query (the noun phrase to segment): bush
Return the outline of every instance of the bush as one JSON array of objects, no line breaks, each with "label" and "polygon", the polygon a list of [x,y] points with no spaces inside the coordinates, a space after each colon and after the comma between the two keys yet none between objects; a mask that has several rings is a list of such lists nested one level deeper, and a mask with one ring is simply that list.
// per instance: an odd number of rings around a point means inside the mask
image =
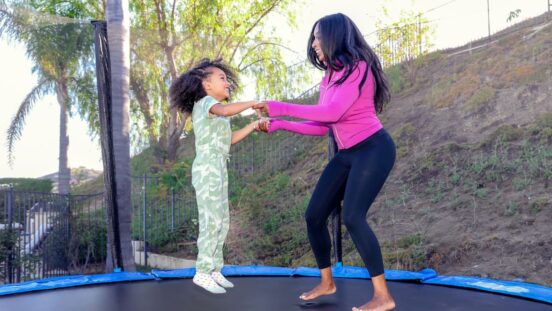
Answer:
[{"label": "bush", "polygon": [[99,223],[89,223],[82,221],[77,221],[76,225],[73,225],[73,232],[76,232],[71,236],[71,240],[69,246],[69,258],[72,265],[85,268],[88,264],[95,263],[103,263],[107,255],[107,226],[105,222]]},{"label": "bush", "polygon": [[475,111],[482,107],[485,103],[486,104],[494,98],[496,94],[496,90],[494,88],[487,86],[486,86],[479,89],[467,100],[466,105],[467,110],[471,111]]},{"label": "bush", "polygon": [[0,231],[0,263],[5,262],[8,256],[9,252],[13,252],[14,246],[15,248],[17,236],[15,231],[1,230]]},{"label": "bush", "polygon": [[[67,270],[70,262],[68,256],[68,248],[70,236],[65,226],[56,225],[48,234],[45,239],[41,246],[41,251],[43,259],[43,264],[47,270],[56,269]],[[45,271],[46,273],[49,271]]]},{"label": "bush", "polygon": [[39,192],[50,193],[53,188],[53,181],[44,179],[22,178],[0,178],[0,184],[9,184],[13,185],[14,190],[23,191]]},{"label": "bush", "polygon": [[397,93],[404,89],[405,83],[401,69],[400,65],[396,65],[389,67],[386,71],[386,73],[390,83],[392,93]]}]

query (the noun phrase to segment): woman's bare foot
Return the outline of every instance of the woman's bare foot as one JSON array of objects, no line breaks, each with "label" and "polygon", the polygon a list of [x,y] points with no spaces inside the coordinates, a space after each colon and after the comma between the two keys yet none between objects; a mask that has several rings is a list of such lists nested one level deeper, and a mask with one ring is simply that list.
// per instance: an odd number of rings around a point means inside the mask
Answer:
[{"label": "woman's bare foot", "polygon": [[394,301],[392,297],[390,296],[374,296],[368,303],[364,305],[359,308],[355,307],[352,308],[352,311],[386,311],[393,310],[396,306]]},{"label": "woman's bare foot", "polygon": [[324,284],[321,283],[309,292],[301,294],[299,298],[306,301],[315,299],[316,298],[320,296],[333,294],[336,292],[336,288],[334,283]]}]

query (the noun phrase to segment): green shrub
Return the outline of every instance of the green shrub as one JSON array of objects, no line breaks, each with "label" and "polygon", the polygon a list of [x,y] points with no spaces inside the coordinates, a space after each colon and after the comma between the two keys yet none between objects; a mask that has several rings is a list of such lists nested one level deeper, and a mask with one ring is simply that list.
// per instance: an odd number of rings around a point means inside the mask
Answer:
[{"label": "green shrub", "polygon": [[11,184],[15,190],[20,191],[41,192],[46,193],[50,193],[53,188],[53,181],[45,179],[23,178],[0,178],[0,184]]},{"label": "green shrub", "polygon": [[386,70],[386,73],[390,83],[392,93],[398,93],[403,89],[405,85],[405,81],[401,70],[401,66],[399,65],[395,65],[390,67]]},{"label": "green shrub", "polygon": [[471,97],[467,100],[466,105],[467,110],[471,111],[475,111],[482,107],[482,106],[486,104],[494,98],[496,94],[496,90],[493,88],[488,86],[484,86],[476,91]]}]

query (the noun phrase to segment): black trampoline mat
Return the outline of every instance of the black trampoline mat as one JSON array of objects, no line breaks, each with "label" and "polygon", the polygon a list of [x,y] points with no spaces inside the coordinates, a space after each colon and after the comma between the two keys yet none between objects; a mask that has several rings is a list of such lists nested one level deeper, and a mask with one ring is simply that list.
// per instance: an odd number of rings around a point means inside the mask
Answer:
[{"label": "black trampoline mat", "polygon": [[[236,286],[221,295],[211,294],[193,284],[191,279],[173,279],[158,281],[145,281],[117,283],[32,292],[0,297],[0,311],[30,311],[34,310],[71,311],[119,311],[123,310],[136,311],[152,311],[241,310],[268,311],[275,310],[350,310],[354,306],[359,306],[371,299],[372,289],[371,280],[336,278],[337,294],[319,298],[313,303],[304,303],[297,297],[303,292],[311,289],[318,284],[320,278],[310,277],[228,277]],[[389,281],[388,285],[397,303],[397,310],[427,311],[438,310],[520,310],[524,311],[543,310],[552,310],[552,305],[514,297],[471,290],[415,283]]]}]

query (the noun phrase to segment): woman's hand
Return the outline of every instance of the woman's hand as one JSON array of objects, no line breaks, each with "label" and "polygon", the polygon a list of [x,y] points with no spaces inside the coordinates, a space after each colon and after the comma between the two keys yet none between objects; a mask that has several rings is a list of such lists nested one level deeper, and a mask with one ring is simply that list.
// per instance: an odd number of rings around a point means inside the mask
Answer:
[{"label": "woman's hand", "polygon": [[258,120],[257,130],[263,132],[268,133],[268,132],[270,125],[271,120],[266,118],[261,118],[263,119]]},{"label": "woman's hand", "polygon": [[251,107],[256,110],[257,110],[258,113],[261,112],[265,114],[267,117],[269,114],[269,108],[266,102],[260,102],[256,104]]}]

